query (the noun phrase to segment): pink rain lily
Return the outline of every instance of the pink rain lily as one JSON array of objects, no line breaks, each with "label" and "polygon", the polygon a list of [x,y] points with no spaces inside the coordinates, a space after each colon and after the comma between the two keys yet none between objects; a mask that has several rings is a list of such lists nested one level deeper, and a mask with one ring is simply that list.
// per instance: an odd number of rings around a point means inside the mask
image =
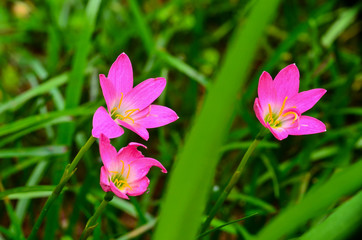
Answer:
[{"label": "pink rain lily", "polygon": [[148,188],[150,181],[146,176],[152,166],[160,168],[163,173],[167,173],[167,171],[161,163],[155,159],[144,157],[141,152],[136,149],[140,146],[146,148],[144,145],[132,142],[127,146],[123,148],[117,153],[116,149],[111,144],[109,139],[101,133],[99,146],[101,158],[104,165],[101,169],[100,178],[100,185],[105,192],[112,191],[117,196],[124,199],[129,199],[129,196],[135,196],[142,195]]},{"label": "pink rain lily", "polygon": [[107,110],[102,106],[97,109],[93,117],[93,124],[92,135],[97,138],[102,134],[106,135],[109,138],[115,138],[121,136],[124,132],[122,126],[132,130],[144,139],[148,141],[149,135],[147,128],[156,128],[170,123],[178,119],[177,114],[169,108],[163,106],[150,104],[160,96],[166,85],[166,79],[162,78],[151,78],[144,81],[133,88],[133,72],[130,60],[126,54],[122,53],[112,65],[108,73],[107,77],[103,74],[99,74],[101,88],[107,105]]},{"label": "pink rain lily", "polygon": [[254,110],[258,119],[265,127],[269,129],[274,136],[279,140],[283,140],[289,135],[302,135],[319,133],[327,131],[324,123],[317,119],[309,116],[301,115],[306,111],[312,108],[327,91],[324,89],[314,89],[298,93],[299,89],[299,70],[295,64],[291,64],[280,71],[273,81],[272,77],[265,70],[260,77],[258,88],[258,98],[255,99]]}]

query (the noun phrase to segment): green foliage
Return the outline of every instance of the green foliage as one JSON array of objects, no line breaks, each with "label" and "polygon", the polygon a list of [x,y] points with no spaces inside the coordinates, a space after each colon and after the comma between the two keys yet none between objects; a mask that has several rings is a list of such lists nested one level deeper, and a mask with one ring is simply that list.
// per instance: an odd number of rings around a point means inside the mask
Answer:
[{"label": "green foliage", "polygon": [[[211,228],[202,239],[342,239],[353,238],[361,227],[361,162],[362,134],[360,95],[362,85],[361,64],[360,23],[361,3],[344,1],[266,1],[262,0],[232,1],[211,0],[207,1],[151,1],[49,0],[45,1],[0,1],[0,239],[23,239],[28,237],[45,202],[62,175],[65,166],[84,144],[91,134],[93,113],[101,105],[105,106],[97,74],[107,74],[110,66],[121,52],[126,52],[132,61],[135,84],[152,77],[165,77],[168,81],[166,90],[156,103],[173,108],[181,119],[157,130],[150,129],[150,139],[147,143],[127,129],[121,138],[111,141],[119,149],[132,140],[147,145],[144,155],[158,159],[169,170],[166,176],[153,169],[149,175],[151,182],[148,193],[128,201],[115,198],[107,205],[94,230],[94,239],[194,239],[202,234],[199,229],[257,132],[262,128],[253,111],[253,103],[257,93],[258,79],[262,71],[267,71],[274,77],[281,68],[295,62],[301,73],[300,91],[324,87],[329,92],[307,113],[322,120],[327,126],[327,132],[322,134],[290,137],[280,142],[269,134],[258,146],[248,162],[239,181],[211,223]],[[100,159],[97,144],[94,144],[81,160],[77,171],[48,214],[36,237],[40,239],[78,239],[85,225],[103,199],[104,193],[99,185]],[[243,221],[237,220],[249,216]]]}]

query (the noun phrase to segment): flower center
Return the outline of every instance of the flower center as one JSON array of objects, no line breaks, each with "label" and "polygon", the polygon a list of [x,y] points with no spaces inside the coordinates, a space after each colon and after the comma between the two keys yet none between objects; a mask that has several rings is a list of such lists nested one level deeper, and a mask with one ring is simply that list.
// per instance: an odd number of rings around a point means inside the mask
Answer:
[{"label": "flower center", "polygon": [[[270,124],[269,125],[273,128],[276,128],[281,127],[282,120],[280,119],[289,115],[294,115],[293,124],[298,118],[298,116],[296,112],[290,111],[287,112],[283,114],[283,113],[287,99],[288,99],[287,95],[284,100],[281,108],[279,112],[280,113],[273,113],[272,109],[270,104],[268,104],[269,112],[266,116],[265,118],[265,122]],[[293,108],[295,108],[294,106]]]},{"label": "flower center", "polygon": [[120,160],[122,164],[122,168],[120,172],[118,171],[108,171],[112,174],[109,180],[113,182],[116,187],[121,190],[122,190],[127,187],[131,189],[132,191],[132,187],[128,184],[127,180],[128,180],[131,169],[130,164],[128,164],[128,169],[126,177],[124,175],[125,170],[125,166],[124,161]]},{"label": "flower center", "polygon": [[111,114],[112,119],[116,120],[117,119],[124,120],[128,119],[132,121],[133,123],[135,122],[133,118],[129,115],[131,115],[135,112],[140,110],[138,109],[131,109],[124,111],[125,112],[121,114],[121,106],[123,98],[123,93],[121,93],[121,98],[119,102],[118,106],[114,107],[111,111],[110,116]]}]

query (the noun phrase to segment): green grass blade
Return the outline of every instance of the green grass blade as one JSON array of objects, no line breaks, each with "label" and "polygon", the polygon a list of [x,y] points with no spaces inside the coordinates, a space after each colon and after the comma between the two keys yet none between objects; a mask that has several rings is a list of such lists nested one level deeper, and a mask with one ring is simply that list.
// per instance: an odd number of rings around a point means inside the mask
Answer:
[{"label": "green grass blade", "polygon": [[305,196],[305,198],[297,205],[291,206],[273,219],[270,224],[263,228],[255,239],[271,239],[269,240],[279,239],[293,232],[306,223],[310,219],[319,215],[326,211],[328,208],[342,197],[348,195],[362,188],[362,161],[359,161],[333,176],[330,180]]},{"label": "green grass blade", "polygon": [[51,79],[40,85],[25,92],[11,100],[5,103],[0,105],[0,114],[9,109],[14,110],[18,108],[24,104],[27,101],[36,96],[49,92],[53,89],[62,85],[66,83],[68,79],[68,73],[64,73]]},{"label": "green grass blade", "polygon": [[148,26],[145,18],[145,14],[141,13],[140,7],[138,3],[138,0],[128,0],[128,3],[130,7],[130,9],[135,19],[134,19],[135,24],[138,28],[139,36],[141,39],[145,47],[149,54],[153,52],[155,45],[155,43],[152,36],[151,30]]},{"label": "green grass blade", "polygon": [[5,191],[0,192],[0,199],[7,197],[11,199],[15,199],[29,196],[28,193],[30,194],[34,194],[34,196],[43,195],[41,194],[49,193],[49,196],[54,189],[56,187],[54,186],[40,185],[38,186],[27,186],[14,188],[5,190]]},{"label": "green grass blade", "polygon": [[167,64],[175,68],[200,84],[205,87],[209,86],[209,82],[207,79],[204,75],[198,72],[193,68],[181,60],[169,54],[168,52],[164,51],[157,51],[157,56]]},{"label": "green grass blade", "polygon": [[64,146],[59,146],[53,145],[55,146],[48,146],[36,147],[24,148],[18,149],[20,148],[8,149],[0,149],[0,158],[22,157],[49,156],[61,154],[65,153],[68,149]]},{"label": "green grass blade", "polygon": [[360,227],[362,219],[362,190],[352,198],[344,203],[340,206],[325,220],[321,223],[317,225],[298,239],[303,240],[309,240],[328,239],[332,239],[336,240],[341,239],[348,239],[349,235],[350,235]]},{"label": "green grass blade", "polygon": [[265,0],[261,0],[255,4],[251,11],[248,19],[236,31],[234,37],[228,47],[224,61],[215,82],[210,88],[203,107],[191,130],[184,147],[179,154],[177,164],[171,173],[165,199],[162,205],[158,224],[154,237],[155,240],[183,239],[194,239],[201,223],[202,213],[205,207],[207,199],[206,197],[210,187],[218,159],[220,156],[219,150],[228,131],[238,91],[245,81],[257,48],[258,42],[278,5],[278,0],[269,1]]},{"label": "green grass blade", "polygon": [[360,7],[360,5],[358,5],[353,8],[344,10],[340,15],[338,19],[332,24],[325,34],[321,39],[322,45],[328,48],[338,37],[349,25],[353,23],[359,11]]},{"label": "green grass blade", "polygon": [[245,217],[231,221],[224,224],[218,226],[203,233],[198,236],[197,239],[200,239],[209,234],[215,231],[222,229],[224,227],[234,223],[239,222],[246,219],[258,214],[257,212],[255,213],[254,213]]}]

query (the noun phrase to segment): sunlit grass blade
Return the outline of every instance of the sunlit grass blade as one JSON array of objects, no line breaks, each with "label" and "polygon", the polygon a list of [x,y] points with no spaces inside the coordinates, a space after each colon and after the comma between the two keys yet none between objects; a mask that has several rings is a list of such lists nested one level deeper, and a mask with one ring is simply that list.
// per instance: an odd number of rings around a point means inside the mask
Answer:
[{"label": "sunlit grass blade", "polygon": [[197,71],[187,64],[179,59],[169,54],[168,52],[164,51],[157,51],[157,56],[163,61],[167,64],[175,68],[186,75],[192,79],[196,81],[205,87],[209,86],[209,82],[205,76]]},{"label": "sunlit grass blade", "polygon": [[265,227],[261,230],[255,239],[279,239],[292,233],[310,219],[324,213],[328,208],[342,197],[351,194],[362,187],[362,160],[356,163],[339,172],[324,184],[313,190],[304,197],[299,204],[291,206],[278,215]]},{"label": "sunlit grass blade", "polygon": [[27,186],[14,188],[5,190],[5,191],[0,192],[0,199],[3,199],[7,197],[10,199],[29,198],[29,196],[36,197],[42,196],[41,197],[50,195],[52,190],[54,190],[55,186],[41,185],[38,186]]},{"label": "sunlit grass blade", "polygon": [[51,90],[64,84],[68,81],[68,73],[64,73],[60,75],[48,80],[44,83],[23,93],[11,100],[5,103],[0,105],[0,114],[7,110],[14,110],[18,108],[24,104],[25,102],[34,97],[42,94],[47,93]]},{"label": "sunlit grass blade", "polygon": [[[201,222],[201,217],[207,201],[207,194],[211,186],[217,162],[220,156],[219,150],[229,128],[237,94],[240,88],[244,84],[257,48],[258,42],[278,5],[279,1],[271,1],[261,0],[254,5],[247,20],[236,31],[228,47],[224,61],[213,85],[210,87],[202,109],[195,122],[178,157],[177,163],[171,174],[165,198],[162,204],[159,220],[154,237],[155,240],[183,239],[194,239]],[[184,178],[187,172],[187,180]]]},{"label": "sunlit grass blade", "polygon": [[28,117],[11,123],[5,124],[0,127],[0,137],[5,136],[3,135],[14,133],[30,127],[35,125],[40,124],[49,120],[53,120],[57,118],[65,117],[70,116],[75,116],[90,115],[94,113],[95,109],[96,108],[89,108],[79,107],[79,108],[68,110],[52,112],[47,113],[38,115],[33,115]]},{"label": "sunlit grass blade", "polygon": [[354,7],[349,9],[343,10],[340,14],[339,18],[331,25],[327,32],[323,35],[321,39],[322,45],[326,47],[330,47],[330,46],[335,40],[349,25],[353,23],[361,7],[361,5],[357,5]]},{"label": "sunlit grass blade", "polygon": [[47,156],[62,154],[66,152],[67,148],[64,146],[58,146],[54,145],[52,146],[33,147],[18,149],[19,148],[13,149],[0,149],[0,158],[20,157],[24,157]]},{"label": "sunlit grass blade", "polygon": [[340,206],[326,219],[321,223],[317,225],[312,228],[306,233],[302,235],[299,239],[302,240],[334,239],[335,240],[342,239],[340,240],[347,239],[361,226],[362,216],[362,191],[361,191]]}]

